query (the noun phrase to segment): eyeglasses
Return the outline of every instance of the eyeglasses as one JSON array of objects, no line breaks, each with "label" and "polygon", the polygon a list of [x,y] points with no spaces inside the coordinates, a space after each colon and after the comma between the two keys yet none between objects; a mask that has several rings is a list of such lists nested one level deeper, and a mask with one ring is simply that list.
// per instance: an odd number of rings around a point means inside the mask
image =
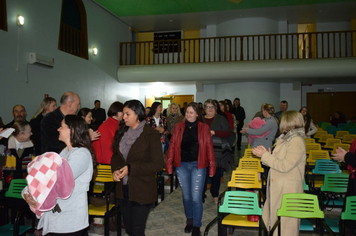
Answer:
[{"label": "eyeglasses", "polygon": [[206,106],[206,109],[214,109],[216,107],[214,106]]}]

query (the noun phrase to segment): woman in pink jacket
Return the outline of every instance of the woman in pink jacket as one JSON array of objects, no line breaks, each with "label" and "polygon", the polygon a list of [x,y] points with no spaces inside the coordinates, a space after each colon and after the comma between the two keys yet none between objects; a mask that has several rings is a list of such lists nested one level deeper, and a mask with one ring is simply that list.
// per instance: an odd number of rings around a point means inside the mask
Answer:
[{"label": "woman in pink jacket", "polygon": [[214,176],[216,171],[215,164],[215,156],[209,126],[203,123],[198,104],[193,102],[189,104],[186,110],[185,117],[186,119],[175,126],[170,143],[168,151],[168,157],[166,165],[166,170],[170,175],[173,171],[173,166],[176,167],[177,176],[181,187],[186,218],[187,218],[186,225],[184,231],[189,234],[191,231],[193,236],[200,235],[200,231],[203,209],[202,196],[207,168],[209,165],[209,176]]}]

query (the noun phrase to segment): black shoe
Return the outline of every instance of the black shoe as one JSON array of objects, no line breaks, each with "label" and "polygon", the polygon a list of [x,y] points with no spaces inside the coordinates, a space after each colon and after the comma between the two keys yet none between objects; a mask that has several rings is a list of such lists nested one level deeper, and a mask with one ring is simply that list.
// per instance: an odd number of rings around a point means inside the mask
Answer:
[{"label": "black shoe", "polygon": [[195,236],[201,236],[200,228],[198,227],[193,227],[192,230],[192,234],[190,235]]},{"label": "black shoe", "polygon": [[185,233],[189,233],[192,232],[193,224],[193,220],[194,219],[190,218],[188,220],[187,218],[186,225],[186,226],[184,230]]}]

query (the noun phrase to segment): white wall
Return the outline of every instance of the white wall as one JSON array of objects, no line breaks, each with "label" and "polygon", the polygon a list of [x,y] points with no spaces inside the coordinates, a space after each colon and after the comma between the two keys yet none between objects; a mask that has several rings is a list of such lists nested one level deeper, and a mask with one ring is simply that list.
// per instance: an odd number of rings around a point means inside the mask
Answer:
[{"label": "white wall", "polygon": [[[119,41],[130,41],[129,30],[123,23],[89,0],[83,0],[87,15],[88,39],[89,61],[58,50],[58,38],[61,10],[61,1],[33,0],[23,1],[7,1],[8,32],[0,30],[0,41],[4,46],[0,47],[0,67],[1,75],[0,80],[1,88],[0,99],[2,103],[0,114],[5,124],[12,120],[12,107],[16,104],[24,105],[28,114],[27,119],[30,119],[38,108],[45,93],[57,99],[57,105],[59,105],[60,96],[67,91],[74,91],[80,95],[82,107],[93,107],[94,99],[102,100],[102,106],[107,110],[111,103],[117,100],[124,101],[133,97],[138,97],[138,88],[118,83],[116,76],[119,59]],[[33,65],[27,65],[29,52],[36,52],[55,59],[54,68],[46,68]],[[25,23],[22,27],[16,26],[16,17],[19,13],[25,17]],[[93,56],[91,50],[94,45],[99,51],[97,56]],[[19,71],[15,71],[18,63]],[[18,47],[19,51],[17,56]]]}]

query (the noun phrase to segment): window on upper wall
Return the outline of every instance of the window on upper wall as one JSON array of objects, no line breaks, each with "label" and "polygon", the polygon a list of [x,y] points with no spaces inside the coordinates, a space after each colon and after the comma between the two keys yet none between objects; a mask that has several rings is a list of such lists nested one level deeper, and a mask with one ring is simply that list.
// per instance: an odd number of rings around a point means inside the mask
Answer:
[{"label": "window on upper wall", "polygon": [[62,0],[62,9],[61,16],[60,29],[58,49],[76,56],[86,59],[88,59],[88,50],[87,27],[86,12],[82,0]]},{"label": "window on upper wall", "polygon": [[6,31],[7,31],[7,21],[6,4],[6,0],[0,0],[0,29]]}]

